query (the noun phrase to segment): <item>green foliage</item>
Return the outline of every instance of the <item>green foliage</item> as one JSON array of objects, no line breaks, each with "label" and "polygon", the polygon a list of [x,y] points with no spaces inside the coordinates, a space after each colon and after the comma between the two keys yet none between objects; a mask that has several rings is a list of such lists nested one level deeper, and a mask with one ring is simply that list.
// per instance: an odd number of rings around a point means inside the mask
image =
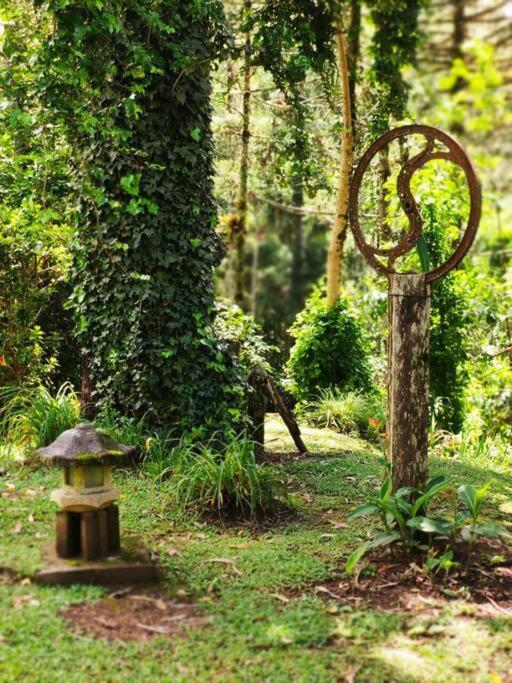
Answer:
[{"label": "green foliage", "polygon": [[215,0],[176,2],[110,0],[106,3],[84,2],[48,3],[56,28],[44,51],[38,85],[49,107],[65,122],[77,161],[74,172],[80,198],[72,273],[74,290],[71,302],[76,317],[78,338],[84,357],[90,394],[83,398],[97,407],[110,407],[168,425],[179,421],[182,429],[200,426],[203,432],[242,424],[243,387],[239,382],[239,369],[214,331],[213,269],[221,256],[221,243],[214,229],[216,219],[212,191],[212,142],[210,130],[210,64],[225,44],[222,8]]},{"label": "green foliage", "polygon": [[272,352],[277,352],[277,349],[266,342],[259,327],[251,316],[245,313],[237,306],[227,306],[217,303],[217,315],[215,320],[214,329],[220,339],[232,346],[233,352],[240,362],[247,377],[256,366],[261,365],[270,371],[269,356]]},{"label": "green foliage", "polygon": [[[379,546],[397,544],[408,557],[425,549],[430,551],[425,560],[426,571],[438,571],[442,569],[447,573],[459,564],[453,560],[455,543],[459,539],[467,543],[467,556],[466,567],[470,564],[474,543],[479,536],[495,538],[509,535],[504,527],[494,522],[488,523],[479,523],[480,509],[492,481],[477,489],[468,484],[459,487],[458,496],[466,509],[461,512],[455,511],[452,520],[439,517],[426,517],[425,513],[429,504],[446,486],[445,477],[441,476],[431,479],[422,490],[411,487],[404,487],[393,493],[390,474],[384,480],[378,494],[371,496],[368,502],[358,506],[348,518],[352,521],[360,517],[378,514],[382,526],[373,532],[373,537],[358,548],[347,558],[346,571],[351,575],[362,558],[367,551]],[[441,554],[432,550],[432,542],[442,546]]]},{"label": "green foliage", "polygon": [[[469,380],[467,365],[468,355],[468,329],[473,323],[466,300],[468,293],[464,272],[459,270],[450,273],[438,281],[433,288],[430,329],[430,388],[435,418],[440,427],[456,432],[461,431],[465,414],[465,389]],[[433,199],[424,203],[423,214],[425,219],[424,234],[430,260],[436,265],[446,260],[452,250],[446,231],[446,226],[457,220],[456,209],[451,211],[440,205]]]},{"label": "green foliage", "polygon": [[17,384],[35,384],[40,381],[59,378],[59,363],[69,379],[74,376],[74,348],[70,340],[70,320],[63,308],[63,300],[68,296],[67,275],[69,260],[67,249],[70,233],[67,223],[66,208],[70,190],[68,173],[69,151],[63,140],[61,132],[41,106],[36,91],[33,65],[43,36],[49,27],[44,13],[33,10],[32,3],[6,0],[1,9],[4,32],[0,36],[0,348],[0,385]]},{"label": "green foliage", "polygon": [[39,385],[33,388],[6,387],[0,388],[0,434],[9,441],[17,445],[36,448],[47,446],[57,438],[63,431],[75,427],[80,421],[80,403],[71,385],[65,384],[59,388],[55,395],[43,386]]},{"label": "green foliage", "polygon": [[329,428],[345,434],[359,433],[363,437],[375,438],[385,426],[385,412],[382,398],[376,393],[365,394],[354,391],[343,393],[339,388],[321,390],[317,398],[298,404],[296,411],[299,416],[305,419],[312,424],[321,428]]},{"label": "green foliage", "polygon": [[341,299],[333,306],[328,306],[320,290],[316,290],[307,303],[304,311],[300,313],[290,331],[296,341],[286,367],[290,392],[298,399],[312,400],[321,389],[336,388],[343,391],[371,389],[372,384],[368,344],[361,325],[346,300]]},{"label": "green foliage", "polygon": [[403,68],[414,63],[419,38],[418,21],[419,13],[424,0],[369,0],[370,15],[375,28],[371,48],[374,59],[370,74],[372,87],[371,94],[376,104],[371,115],[371,128],[376,135],[388,129],[390,116],[400,121],[405,115],[408,95],[408,87],[403,78]]},{"label": "green foliage", "polygon": [[284,483],[273,468],[267,465],[261,465],[256,462],[254,452],[255,444],[242,435],[229,442],[222,451],[218,450],[213,443],[200,445],[184,442],[180,443],[172,454],[174,461],[165,472],[170,474],[170,492],[181,506],[215,513],[221,515],[228,514],[250,518],[274,511],[285,496]]}]

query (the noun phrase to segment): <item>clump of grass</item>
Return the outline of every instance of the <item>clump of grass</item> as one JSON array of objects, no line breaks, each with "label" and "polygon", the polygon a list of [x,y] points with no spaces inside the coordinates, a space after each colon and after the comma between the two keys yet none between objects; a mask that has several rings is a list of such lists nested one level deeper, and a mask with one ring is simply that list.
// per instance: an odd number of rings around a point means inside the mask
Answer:
[{"label": "clump of grass", "polygon": [[297,411],[299,415],[313,425],[322,428],[329,428],[344,434],[358,434],[367,438],[376,438],[385,426],[385,413],[382,399],[375,393],[364,394],[360,392],[352,391],[343,393],[338,389],[325,389],[313,400],[300,404]]},{"label": "clump of grass", "polygon": [[47,446],[59,436],[62,432],[75,426],[81,419],[80,403],[77,395],[70,383],[65,383],[58,390],[56,394],[52,394],[47,388],[41,385],[29,388],[12,387],[12,386],[0,388],[0,433],[7,441],[20,446],[37,448]]},{"label": "clump of grass", "polygon": [[222,516],[226,514],[250,519],[273,512],[285,501],[286,491],[284,483],[276,469],[266,464],[257,464],[255,457],[255,443],[242,435],[232,440],[221,450],[212,443],[198,444],[182,441],[171,454],[173,462],[164,473],[170,474],[169,492],[182,507],[195,509],[204,512],[212,512]]}]

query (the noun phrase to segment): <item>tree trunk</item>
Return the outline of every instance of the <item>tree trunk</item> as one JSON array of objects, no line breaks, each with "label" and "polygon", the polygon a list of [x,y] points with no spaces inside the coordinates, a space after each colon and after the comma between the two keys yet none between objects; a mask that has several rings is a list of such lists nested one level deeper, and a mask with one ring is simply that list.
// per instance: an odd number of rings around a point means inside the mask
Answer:
[{"label": "tree trunk", "polygon": [[336,214],[331,234],[327,263],[327,301],[330,306],[334,306],[339,298],[341,283],[341,273],[344,244],[346,239],[348,223],[348,203],[353,150],[349,74],[346,45],[341,23],[338,19],[335,23],[337,60],[342,90],[342,106],[343,126],[341,135],[340,146],[339,174],[336,207]]},{"label": "tree trunk", "polygon": [[303,206],[304,200],[304,195],[303,184],[301,176],[296,174],[293,181],[292,205],[299,210],[292,216],[293,226],[293,254],[291,280],[291,292],[292,306],[297,310],[301,310],[304,305],[304,297],[302,271],[304,258],[303,216],[300,210]]},{"label": "tree trunk", "polygon": [[[241,158],[240,164],[238,197],[236,205],[238,216],[236,223],[236,229],[233,233],[234,245],[233,292],[235,302],[243,308],[245,301],[244,291],[245,259],[245,241],[247,229],[248,183],[249,148],[250,136],[251,75],[250,59],[251,49],[251,35],[248,30],[245,37],[244,56],[244,73],[242,115]],[[244,9],[247,13],[251,8],[251,0],[244,0]]]},{"label": "tree trunk", "polygon": [[357,112],[356,96],[357,76],[357,72],[360,50],[361,18],[361,7],[360,0],[351,0],[351,12],[350,27],[348,33],[348,52],[349,74],[349,86],[351,110],[352,129],[355,135],[356,130]]}]

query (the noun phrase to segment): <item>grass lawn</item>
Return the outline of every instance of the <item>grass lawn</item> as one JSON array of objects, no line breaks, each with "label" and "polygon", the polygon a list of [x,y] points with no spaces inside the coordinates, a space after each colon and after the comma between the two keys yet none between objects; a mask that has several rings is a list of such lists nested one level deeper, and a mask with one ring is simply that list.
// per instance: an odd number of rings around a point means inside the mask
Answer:
[{"label": "grass lawn", "polygon": [[[156,481],[141,471],[119,471],[115,481],[122,491],[122,531],[139,534],[160,565],[164,577],[157,590],[169,598],[192,603],[203,619],[169,638],[159,635],[139,641],[99,638],[72,628],[60,613],[72,604],[98,600],[112,592],[98,587],[75,586],[68,588],[41,587],[28,578],[41,563],[41,545],[53,538],[54,506],[47,498],[61,476],[57,471],[28,469],[6,455],[0,457],[0,681],[81,681],[296,681],[421,682],[512,682],[512,620],[503,609],[482,615],[461,593],[450,597],[436,607],[427,599],[409,609],[396,607],[383,611],[360,600],[338,600],[335,591],[324,587],[342,579],[344,559],[366,533],[369,524],[365,519],[348,529],[346,515],[380,483],[379,454],[363,442],[323,430],[303,428],[303,435],[312,452],[306,459],[296,457],[286,431],[277,418],[269,416],[266,443],[287,478],[294,510],[273,523],[224,525],[175,511],[168,495],[166,482]],[[495,481],[482,515],[506,524],[512,522],[512,472],[484,463],[433,458],[431,473],[444,473],[455,486],[461,483],[483,484],[492,477]]]}]

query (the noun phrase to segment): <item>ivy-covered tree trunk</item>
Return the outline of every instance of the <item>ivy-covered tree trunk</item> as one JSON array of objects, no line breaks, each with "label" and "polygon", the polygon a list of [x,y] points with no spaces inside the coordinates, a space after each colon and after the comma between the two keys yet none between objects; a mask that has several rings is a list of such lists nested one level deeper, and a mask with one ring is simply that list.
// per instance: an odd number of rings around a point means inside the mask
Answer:
[{"label": "ivy-covered tree trunk", "polygon": [[239,418],[240,387],[233,379],[233,365],[212,330],[214,315],[213,270],[221,257],[221,245],[215,231],[216,209],[212,196],[212,140],[210,130],[210,62],[224,42],[222,8],[216,0],[107,0],[103,2],[50,2],[55,18],[55,32],[46,49],[46,74],[40,82],[50,103],[63,113],[76,151],[79,201],[74,263],[74,294],[72,300],[93,408],[109,405],[128,413],[149,413],[166,424],[178,421],[184,426],[201,424],[212,429]]}]

